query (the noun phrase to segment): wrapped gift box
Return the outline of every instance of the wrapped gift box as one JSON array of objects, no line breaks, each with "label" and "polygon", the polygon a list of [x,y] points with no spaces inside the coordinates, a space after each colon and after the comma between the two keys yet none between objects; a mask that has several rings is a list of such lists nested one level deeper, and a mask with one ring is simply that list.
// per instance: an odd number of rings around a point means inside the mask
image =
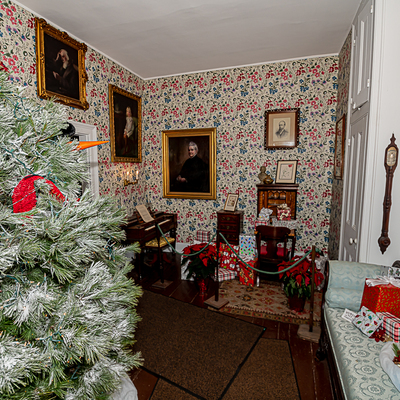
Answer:
[{"label": "wrapped gift box", "polygon": [[[239,282],[242,284],[249,286],[253,286],[255,285],[256,275],[255,271],[252,269],[247,267],[243,262],[239,261]],[[245,257],[244,261],[252,267],[256,268],[257,260],[258,259],[246,259]]]},{"label": "wrapped gift box", "polygon": [[366,284],[365,283],[361,306],[364,306],[375,313],[380,312],[387,312],[392,314],[397,317],[400,317],[400,289],[390,284],[371,286],[371,287]]},{"label": "wrapped gift box", "polygon": [[385,331],[385,333],[389,335],[395,342],[399,342],[400,336],[400,319],[388,312],[378,312],[377,315],[383,319],[383,327]]},{"label": "wrapped gift box", "polygon": [[235,278],[237,274],[237,272],[236,271],[222,268],[218,268],[218,276],[217,281],[220,282],[228,280],[236,279]]},{"label": "wrapped gift box", "polygon": [[277,219],[280,220],[290,220],[291,218],[291,212],[290,208],[281,209],[277,208]]},{"label": "wrapped gift box", "polygon": [[268,220],[262,219],[256,219],[255,224],[255,230],[256,228],[256,227],[260,225],[264,225],[266,226],[271,225],[269,218]]},{"label": "wrapped gift box", "polygon": [[210,231],[198,230],[196,234],[196,240],[201,242],[202,243],[208,243],[210,240]]},{"label": "wrapped gift box", "polygon": [[256,251],[256,243],[255,236],[253,235],[240,235],[239,238],[239,255],[242,256],[248,256],[254,258]]},{"label": "wrapped gift box", "polygon": [[222,268],[236,271],[238,270],[238,258],[235,252],[238,253],[238,251],[239,247],[231,245],[231,246],[234,251],[234,253],[231,249],[227,244],[220,244],[220,249],[219,256],[220,262],[219,266]]}]

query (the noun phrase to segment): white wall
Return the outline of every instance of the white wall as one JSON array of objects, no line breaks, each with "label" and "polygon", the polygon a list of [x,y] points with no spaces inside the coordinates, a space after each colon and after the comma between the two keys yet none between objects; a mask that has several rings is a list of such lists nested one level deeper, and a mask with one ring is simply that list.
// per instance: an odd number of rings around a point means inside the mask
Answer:
[{"label": "white wall", "polygon": [[386,176],[384,165],[384,155],[392,134],[396,136],[396,143],[400,148],[400,50],[399,46],[400,30],[400,0],[375,0],[375,26],[372,74],[370,118],[370,128],[368,142],[364,208],[361,235],[359,260],[367,262],[385,265],[391,265],[395,260],[400,259],[400,162],[394,174],[392,196],[392,204],[389,225],[389,236],[391,243],[386,252],[382,255],[377,241],[381,234]]}]

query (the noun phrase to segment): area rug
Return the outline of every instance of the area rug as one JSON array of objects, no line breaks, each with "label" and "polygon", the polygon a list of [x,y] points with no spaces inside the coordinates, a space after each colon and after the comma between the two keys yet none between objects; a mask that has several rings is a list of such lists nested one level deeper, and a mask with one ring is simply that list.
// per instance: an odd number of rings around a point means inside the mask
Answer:
[{"label": "area rug", "polygon": [[[288,300],[280,284],[261,281],[260,287],[253,287],[240,284],[238,279],[222,282],[219,291],[220,297],[229,301],[227,305],[219,310],[225,313],[236,314],[254,317],[269,319],[296,324],[305,324],[309,322],[310,300],[307,301],[303,312],[298,312],[291,310],[288,306]],[[313,317],[314,325],[319,325],[321,318],[321,293],[315,291],[314,306],[314,313]]]},{"label": "area rug", "polygon": [[[223,400],[252,399],[250,400],[264,400],[268,399],[281,400],[289,399],[293,400],[300,399],[296,381],[294,377],[289,345],[286,341],[279,340],[261,339],[257,344],[254,350],[223,398]],[[275,383],[272,385],[261,385],[266,377]],[[261,382],[261,384],[253,385],[254,377],[258,377]]]},{"label": "area rug", "polygon": [[[250,356],[255,351],[264,331],[263,327],[205,309],[145,290],[136,310],[142,319],[139,323],[135,336],[137,342],[134,346],[133,351],[141,351],[144,358],[144,369],[159,378],[153,395],[155,399],[164,398],[162,391],[177,392],[177,398],[187,399],[196,398],[210,400],[222,399],[224,394],[240,375],[241,369],[250,362]],[[248,385],[257,385],[259,389],[274,386],[276,378],[256,374]],[[292,362],[290,353],[278,349],[272,360],[267,360],[274,365],[284,358],[290,366]],[[296,391],[294,370],[292,368],[288,381],[285,373],[283,380]]]}]

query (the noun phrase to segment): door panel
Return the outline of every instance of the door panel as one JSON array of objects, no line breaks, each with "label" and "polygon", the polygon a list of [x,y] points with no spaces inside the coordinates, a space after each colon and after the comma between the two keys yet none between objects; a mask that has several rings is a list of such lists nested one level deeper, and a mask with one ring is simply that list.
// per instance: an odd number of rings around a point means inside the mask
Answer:
[{"label": "door panel", "polygon": [[368,123],[368,114],[367,114],[350,126],[348,139],[347,139],[346,162],[347,166],[345,180],[346,178],[346,188],[343,200],[343,213],[344,217],[342,246],[340,259],[348,261],[358,261],[358,240],[361,227],[360,222],[362,212],[363,198],[366,145],[366,139]]},{"label": "door panel", "polygon": [[371,66],[372,51],[373,17],[373,1],[369,0],[360,12],[352,26],[353,30],[353,49],[354,61],[353,65],[354,71],[354,77],[352,87],[352,110],[354,111],[358,109],[369,100],[370,90]]}]

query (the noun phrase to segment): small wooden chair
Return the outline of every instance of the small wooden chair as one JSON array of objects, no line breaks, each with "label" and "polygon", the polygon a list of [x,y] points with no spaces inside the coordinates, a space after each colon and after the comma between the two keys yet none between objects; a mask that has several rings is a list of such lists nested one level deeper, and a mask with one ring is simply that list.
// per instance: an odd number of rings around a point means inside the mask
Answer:
[{"label": "small wooden chair", "polygon": [[[161,284],[164,284],[164,262],[163,251],[166,247],[169,248],[170,243],[175,249],[175,238],[171,237],[167,237],[164,239],[161,234],[157,228],[156,238],[153,239],[145,243],[143,247],[143,251],[151,251],[156,252],[156,256],[158,263],[158,267],[160,272],[160,276]],[[153,259],[155,264],[156,259]]]},{"label": "small wooden chair", "polygon": [[[256,241],[258,256],[258,262],[259,268],[266,271],[275,272],[278,270],[277,265],[284,261],[288,261],[290,256],[290,251],[287,247],[287,243],[291,229],[284,227],[277,227],[260,225],[256,227]],[[270,275],[268,280],[278,280],[279,276],[277,275]],[[261,268],[262,264],[266,265],[266,268]]]}]

